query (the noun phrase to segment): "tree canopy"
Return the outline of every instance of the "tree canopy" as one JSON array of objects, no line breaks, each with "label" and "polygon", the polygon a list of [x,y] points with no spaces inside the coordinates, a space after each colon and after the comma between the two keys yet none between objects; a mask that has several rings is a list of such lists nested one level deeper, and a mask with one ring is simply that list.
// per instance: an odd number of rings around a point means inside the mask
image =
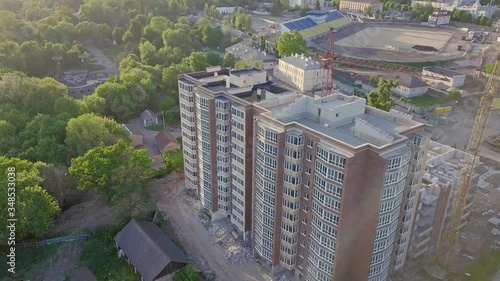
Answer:
[{"label": "tree canopy", "polygon": [[[17,240],[28,238],[36,238],[46,235],[60,211],[57,201],[45,190],[39,186],[44,181],[40,175],[40,170],[44,167],[44,163],[34,163],[17,158],[8,158],[0,155],[0,167],[2,175],[0,178],[0,216],[3,221],[7,221],[10,217],[9,213],[14,213],[17,220],[16,227],[16,236]],[[8,179],[14,176],[8,172],[15,174],[15,193],[16,199],[15,204],[10,202],[14,202],[7,197],[14,192],[13,190],[8,190],[9,186],[8,182],[13,182]],[[6,245],[8,236],[8,229],[4,226],[0,231],[1,244]]]},{"label": "tree canopy", "polygon": [[391,97],[391,89],[399,85],[398,81],[393,80],[379,79],[377,90],[373,91],[368,94],[368,101],[369,105],[385,111],[389,111],[395,103]]},{"label": "tree canopy", "polygon": [[130,216],[141,204],[145,202],[146,191],[148,187],[148,179],[152,174],[150,167],[152,159],[148,157],[146,150],[136,150],[121,139],[116,144],[108,146],[103,143],[87,152],[82,156],[73,159],[69,171],[78,181],[78,188],[84,190],[90,189],[95,191],[99,195],[103,196],[115,207],[125,212]]},{"label": "tree canopy", "polygon": [[113,120],[90,113],[91,114],[84,114],[76,118],[69,120],[66,130],[66,143],[71,150],[77,155],[82,155],[102,142],[109,145],[116,143],[119,139],[128,140],[128,136],[124,129],[117,123]]},{"label": "tree canopy", "polygon": [[277,43],[277,50],[280,57],[285,57],[290,56],[294,54],[305,54],[307,51],[306,41],[302,36],[297,30],[293,30],[293,31],[282,34]]}]

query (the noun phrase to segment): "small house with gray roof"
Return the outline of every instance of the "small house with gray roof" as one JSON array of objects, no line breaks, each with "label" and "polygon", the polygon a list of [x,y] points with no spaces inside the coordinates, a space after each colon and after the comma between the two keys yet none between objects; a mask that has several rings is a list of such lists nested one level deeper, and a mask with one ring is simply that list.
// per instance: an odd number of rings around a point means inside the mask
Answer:
[{"label": "small house with gray roof", "polygon": [[320,63],[312,58],[301,54],[295,54],[291,56],[279,59],[277,64],[274,69],[273,76],[287,84],[290,85],[303,92],[318,90],[322,88],[323,69],[320,67]]},{"label": "small house with gray roof", "polygon": [[398,80],[399,80],[399,85],[395,88],[391,89],[393,93],[406,98],[411,98],[423,95],[427,92],[429,88],[427,84],[417,77],[412,75],[401,75]]},{"label": "small house with gray roof", "polygon": [[154,223],[145,221],[140,221],[133,219],[116,235],[115,240],[119,257],[125,257],[128,263],[133,266],[136,273],[140,275],[142,281],[155,281],[172,280],[174,273],[190,263],[188,258],[173,242],[169,240],[165,233]]},{"label": "small house with gray roof", "polygon": [[273,69],[277,59],[276,57],[263,51],[258,50],[249,46],[239,43],[229,47],[225,51],[232,54],[239,60],[243,60],[250,59],[254,61],[261,62],[263,69],[268,70]]}]

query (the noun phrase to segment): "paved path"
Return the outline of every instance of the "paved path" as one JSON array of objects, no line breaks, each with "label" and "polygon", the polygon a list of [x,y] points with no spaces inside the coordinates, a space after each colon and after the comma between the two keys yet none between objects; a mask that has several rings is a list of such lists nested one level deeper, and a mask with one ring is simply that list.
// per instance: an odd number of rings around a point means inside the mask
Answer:
[{"label": "paved path", "polygon": [[491,281],[500,281],[500,271],[498,271],[496,275],[495,275]]},{"label": "paved path", "polygon": [[217,245],[214,238],[210,236],[198,217],[198,213],[193,200],[184,194],[184,181],[171,181],[162,185],[158,195],[157,207],[159,211],[167,216],[171,221],[176,233],[184,247],[187,255],[191,258],[195,266],[202,271],[213,271],[215,274],[215,280],[226,281],[261,281],[268,280],[257,268],[252,260],[242,264],[230,264],[226,259],[226,255]]},{"label": "paved path", "polygon": [[95,61],[96,59],[98,63],[99,64],[105,67],[106,69],[99,72],[105,72],[109,74],[115,75],[119,75],[119,69],[101,50],[90,44],[89,44],[85,47],[87,47],[94,57]]}]

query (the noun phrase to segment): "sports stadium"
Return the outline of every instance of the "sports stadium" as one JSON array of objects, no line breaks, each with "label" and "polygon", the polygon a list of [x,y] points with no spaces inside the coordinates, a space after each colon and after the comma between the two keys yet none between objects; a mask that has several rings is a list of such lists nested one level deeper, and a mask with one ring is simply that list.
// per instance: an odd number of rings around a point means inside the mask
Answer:
[{"label": "sports stadium", "polygon": [[335,10],[324,12],[311,11],[304,17],[281,23],[281,33],[293,30],[298,30],[307,42],[308,46],[324,51],[328,40],[328,31],[333,27],[336,53],[344,56],[375,60],[398,62],[422,62],[455,59],[465,54],[468,48],[461,39],[464,34],[461,30],[449,28],[438,28],[406,23],[359,23]]},{"label": "sports stadium", "polygon": [[310,43],[313,40],[324,35],[332,28],[336,31],[356,23],[336,10],[322,12],[314,11],[307,12],[306,16],[301,18],[295,19],[281,23],[281,33],[297,30],[301,33],[302,37]]}]

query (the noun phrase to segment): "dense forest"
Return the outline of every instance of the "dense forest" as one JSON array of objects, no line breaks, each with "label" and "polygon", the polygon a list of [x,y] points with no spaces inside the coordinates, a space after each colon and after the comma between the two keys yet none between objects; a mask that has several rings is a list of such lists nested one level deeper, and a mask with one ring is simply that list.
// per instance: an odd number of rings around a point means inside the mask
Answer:
[{"label": "dense forest", "polygon": [[[126,210],[120,209],[119,213],[130,214],[135,204],[123,202],[130,198],[141,198],[148,185],[148,179],[156,175],[148,168],[150,160],[144,150],[134,150],[129,146],[130,140],[120,124],[136,116],[146,108],[165,112],[166,122],[175,122],[178,117],[177,84],[176,76],[182,72],[199,71],[210,65],[219,65],[243,67],[252,61],[237,62],[232,54],[222,57],[225,48],[239,41],[231,35],[231,28],[250,33],[251,17],[240,7],[235,15],[222,17],[215,9],[215,5],[227,5],[243,7],[252,1],[151,0],[116,0],[0,0],[0,165],[6,176],[8,166],[16,167],[18,203],[15,210],[23,222],[19,227],[19,240],[46,236],[59,212],[79,202],[82,190],[90,189],[116,206],[125,206]],[[92,94],[80,100],[69,97],[67,88],[54,79],[56,72],[54,57],[61,58],[62,70],[86,68],[81,61],[81,56],[90,54],[88,45],[102,50],[111,49],[118,50],[114,60],[120,71],[119,75],[110,78]],[[0,192],[0,217],[5,220],[7,216],[7,179],[2,173]],[[1,241],[7,241],[5,228],[0,231]],[[199,16],[197,23],[188,19],[193,15]],[[99,182],[92,182],[91,177],[100,177]]]}]

